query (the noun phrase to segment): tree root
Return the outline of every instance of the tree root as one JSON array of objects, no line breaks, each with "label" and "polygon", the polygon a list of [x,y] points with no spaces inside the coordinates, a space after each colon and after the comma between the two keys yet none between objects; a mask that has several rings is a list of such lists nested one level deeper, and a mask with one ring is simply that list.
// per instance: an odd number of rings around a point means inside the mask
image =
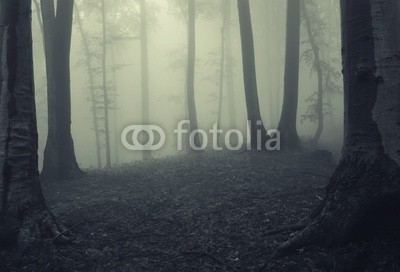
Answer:
[{"label": "tree root", "polygon": [[291,239],[285,242],[276,249],[271,255],[271,259],[276,259],[287,255],[293,252],[298,249],[308,245],[317,243],[317,242],[322,240],[322,232],[319,231],[318,224],[314,223],[311,223],[298,234]]},{"label": "tree root", "polygon": [[16,258],[19,259],[26,253],[35,252],[37,248],[42,246],[44,242],[65,243],[71,243],[75,240],[69,229],[68,229],[60,222],[56,218],[48,209],[39,209],[25,215],[24,219],[20,227],[17,242]]},{"label": "tree root", "polygon": [[304,219],[299,222],[294,224],[282,226],[272,230],[266,232],[266,235],[275,235],[284,232],[293,232],[304,229],[308,224],[309,223],[308,220],[306,222]]},{"label": "tree root", "polygon": [[[369,235],[375,235],[376,229],[371,229],[371,222],[381,222],[374,217],[382,216],[383,211],[400,203],[400,188],[399,184],[400,176],[399,170],[396,164],[392,161],[384,157],[371,162],[360,160],[356,157],[343,158],[335,173],[332,177],[327,189],[327,194],[322,204],[310,215],[308,223],[303,220],[299,223],[291,226],[286,226],[269,232],[269,234],[275,234],[283,231],[304,229],[292,238],[278,247],[272,254],[271,259],[283,257],[291,253],[300,248],[313,245],[324,246],[335,246],[343,244],[355,239],[364,239]],[[365,237],[356,237],[360,235]]]}]

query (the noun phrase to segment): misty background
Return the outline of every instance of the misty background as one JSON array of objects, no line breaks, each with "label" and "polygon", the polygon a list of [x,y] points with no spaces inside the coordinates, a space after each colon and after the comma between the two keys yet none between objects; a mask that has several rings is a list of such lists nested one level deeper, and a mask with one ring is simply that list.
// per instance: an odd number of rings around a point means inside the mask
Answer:
[{"label": "misty background", "polygon": [[[179,121],[187,119],[185,112],[185,78],[187,43],[187,26],[176,5],[179,0],[148,1],[149,30],[148,35],[150,110],[150,123],[161,126],[167,132],[167,143],[161,150],[151,153],[155,158],[176,154],[176,137],[173,132]],[[108,33],[107,53],[108,77],[112,102],[110,113],[111,152],[113,164],[141,160],[141,152],[134,152],[126,150],[121,143],[120,136],[123,129],[129,125],[142,124],[141,115],[140,17],[138,1],[111,1],[107,2]],[[262,117],[267,129],[276,128],[278,124],[282,105],[284,66],[286,14],[286,2],[278,0],[250,0],[252,15],[255,46],[258,90]],[[221,41],[222,13],[220,1],[204,1],[204,9],[198,8],[196,24],[196,54],[195,91],[199,128],[208,130],[217,122],[219,65]],[[84,65],[84,49],[75,11],[72,38],[71,63],[72,134],[78,163],[84,168],[96,167],[96,150],[88,82],[88,73]],[[323,39],[325,48],[323,57],[335,69],[340,72],[340,38],[339,6],[338,1],[317,1],[318,10],[310,10],[310,16],[316,20],[315,25]],[[299,134],[304,142],[313,137],[317,126],[316,122],[303,118],[312,103],[311,97],[317,90],[317,77],[307,60],[307,53],[310,49],[306,29],[302,22],[301,35],[301,55],[299,93],[298,128]],[[39,156],[42,161],[47,134],[46,71],[41,30],[34,6],[32,7],[36,96],[39,136]],[[232,46],[234,62],[234,90],[224,90],[222,128],[227,130],[229,118],[226,95],[228,91],[234,91],[237,124],[237,128],[245,132],[246,126],[246,114],[239,26],[236,1],[232,1]],[[320,147],[331,150],[335,155],[340,153],[343,130],[343,98],[341,92],[342,79],[336,78],[337,91],[324,99],[330,103],[320,143]],[[82,25],[92,49],[101,52],[101,11],[95,4],[82,0],[75,3],[82,21]],[[99,76],[97,86],[102,84]],[[105,148],[101,148],[104,157]],[[318,17],[323,23],[318,23]]]}]

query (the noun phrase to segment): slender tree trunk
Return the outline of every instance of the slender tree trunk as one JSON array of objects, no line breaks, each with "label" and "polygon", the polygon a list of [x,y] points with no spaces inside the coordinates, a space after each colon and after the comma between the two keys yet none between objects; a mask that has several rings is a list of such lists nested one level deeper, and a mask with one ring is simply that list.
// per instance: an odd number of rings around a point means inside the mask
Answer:
[{"label": "slender tree trunk", "polygon": [[257,147],[258,142],[257,139],[257,131],[260,130],[262,138],[262,143],[265,143],[268,138],[266,130],[263,124],[260,112],[258,95],[256,74],[255,61],[254,44],[250,8],[249,0],[238,0],[238,6],[240,27],[242,50],[243,65],[244,81],[246,101],[248,120],[250,123],[250,138],[252,147]]},{"label": "slender tree trunk", "polygon": [[112,72],[113,80],[113,124],[114,130],[113,128],[114,136],[114,147],[115,163],[119,165],[119,152],[120,138],[118,128],[118,110],[119,112],[118,105],[118,90],[117,73],[116,75],[117,70],[117,66],[115,58],[115,52],[114,47],[115,46],[111,45],[111,58],[113,69],[113,74]]},{"label": "slender tree trunk", "polygon": [[77,163],[74,149],[74,145],[71,133],[71,109],[70,86],[70,52],[72,29],[73,5],[73,0],[58,1],[57,6],[57,12],[55,12],[54,3],[52,0],[42,0],[41,2],[45,43],[46,66],[48,86],[48,135],[45,149],[42,176],[51,178],[66,179],[81,176],[83,173]]},{"label": "slender tree trunk", "polygon": [[230,128],[234,129],[237,128],[235,96],[234,79],[234,57],[232,51],[232,25],[231,27],[232,21],[232,10],[231,1],[227,0],[226,7],[226,23],[225,27],[226,27],[225,33],[226,47],[226,73],[227,95],[228,102],[229,124]]},{"label": "slender tree trunk", "polygon": [[[333,47],[333,43],[332,22],[332,15],[334,12],[333,8],[334,9],[332,1],[329,1],[328,8],[329,8],[328,15],[328,43],[326,47],[327,52],[326,55],[326,61],[328,64],[331,60],[331,51]],[[335,113],[333,109],[333,94],[329,92],[326,93],[327,97],[327,103],[331,108],[329,116],[330,121],[329,124],[330,131],[336,132],[338,131],[336,122],[335,117]]]},{"label": "slender tree trunk", "polygon": [[287,0],[286,43],[284,89],[284,95],[281,116],[278,129],[281,133],[281,145],[283,149],[290,150],[297,150],[300,146],[300,142],[297,131],[297,119],[298,97],[299,69],[300,47],[300,0]]},{"label": "slender tree trunk", "polygon": [[[146,0],[140,0],[140,13],[141,35],[141,74],[142,96],[142,123],[145,125],[149,125],[149,69],[148,50],[148,46],[147,23],[147,17]],[[151,158],[151,151],[143,151],[143,160],[147,160]]]},{"label": "slender tree trunk", "polygon": [[108,92],[107,69],[107,28],[106,22],[107,24],[105,0],[102,0],[101,10],[102,16],[102,72],[103,84],[102,89],[103,87],[104,110],[104,127],[106,151],[106,167],[111,167],[111,157],[110,142],[109,119],[109,105]]},{"label": "slender tree trunk", "polygon": [[80,32],[84,51],[85,51],[85,63],[89,78],[89,87],[91,98],[92,106],[91,104],[92,110],[91,108],[92,114],[92,120],[94,128],[95,138],[96,151],[97,163],[97,167],[100,168],[102,167],[101,152],[100,136],[99,127],[99,121],[97,115],[97,108],[95,90],[93,70],[92,63],[92,55],[87,37],[85,33],[83,28],[83,24],[78,7],[75,4],[75,10],[77,21],[78,27]]},{"label": "slender tree trunk", "polygon": [[324,125],[323,99],[323,76],[320,58],[320,51],[313,34],[312,31],[311,21],[304,0],[300,0],[301,5],[301,9],[302,9],[307,31],[309,39],[311,45],[315,60],[314,61],[314,65],[317,73],[318,81],[317,101],[316,108],[316,112],[318,120],[318,125],[317,130],[314,137],[312,141],[314,147],[318,147],[318,143],[323,131]]},{"label": "slender tree trunk", "polygon": [[37,243],[44,238],[65,237],[62,233],[66,230],[55,218],[46,205],[44,199],[40,185],[38,166],[38,136],[37,132],[33,70],[31,19],[31,0],[0,0],[1,17],[0,28],[0,64],[1,69],[0,78],[1,82],[0,87],[0,189],[0,244],[4,245],[18,243],[20,255],[29,246]]},{"label": "slender tree trunk", "polygon": [[41,10],[40,5],[38,1],[39,0],[35,0],[33,1],[35,5],[35,11],[37,19],[41,32],[43,41],[44,41],[44,35],[43,24],[41,16]]},{"label": "slender tree trunk", "polygon": [[[330,245],[342,244],[351,240],[372,238],[380,231],[381,223],[388,219],[398,223],[398,213],[400,189],[399,151],[400,147],[400,125],[398,121],[400,100],[400,68],[398,54],[400,40],[399,29],[400,19],[398,15],[400,11],[400,4],[397,0],[379,1],[341,0],[343,56],[344,69],[345,121],[345,140],[342,158],[336,171],[331,178],[324,201],[310,217],[308,226],[283,245],[275,252],[275,256],[282,255],[309,244]],[[397,210],[397,214],[389,212]]]},{"label": "slender tree trunk", "polygon": [[[222,116],[223,96],[225,72],[225,36],[226,24],[227,12],[227,8],[228,2],[231,0],[226,0],[222,2],[222,17],[221,38],[221,47],[220,68],[219,89],[218,111],[218,118],[217,122],[218,126],[218,130],[220,130],[222,125]],[[219,137],[218,138],[219,143],[221,139],[220,137]]]},{"label": "slender tree trunk", "polygon": [[[195,74],[196,38],[196,32],[195,28],[196,14],[195,0],[188,0],[188,54],[187,77],[187,102],[189,116],[190,126],[190,133],[198,129],[197,119],[197,115],[195,97],[195,86],[194,88]],[[196,133],[193,144],[198,147],[201,146],[199,135],[200,134]]]}]

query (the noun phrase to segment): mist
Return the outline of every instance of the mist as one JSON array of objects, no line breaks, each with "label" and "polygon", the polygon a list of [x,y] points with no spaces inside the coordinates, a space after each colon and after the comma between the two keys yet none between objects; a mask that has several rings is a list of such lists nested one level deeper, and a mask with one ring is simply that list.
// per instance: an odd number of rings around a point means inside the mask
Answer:
[{"label": "mist", "polygon": [[[178,154],[176,141],[176,137],[173,132],[179,121],[186,120],[184,99],[185,95],[185,78],[187,43],[187,26],[181,16],[177,16],[172,1],[153,1],[148,4],[150,17],[148,39],[149,65],[149,95],[150,123],[161,126],[166,132],[168,141],[164,147],[152,154],[155,158]],[[114,149],[118,149],[120,163],[141,160],[141,152],[128,151],[121,143],[120,134],[128,125],[142,124],[141,111],[140,23],[137,3],[133,3],[130,11],[125,12],[130,16],[131,22],[124,18],[118,20],[118,7],[109,11],[110,20],[117,18],[111,25],[125,30],[119,38],[112,41],[114,33],[109,33],[107,65],[110,72],[114,63],[119,67],[115,73],[115,83],[111,71],[109,77],[109,85],[115,85],[116,95],[110,93],[117,107],[110,109],[110,120],[111,142]],[[259,1],[251,0],[257,75],[258,91],[262,118],[267,127],[277,129],[282,106],[285,53],[286,4],[281,1]],[[217,122],[219,62],[222,20],[222,12],[220,4],[211,2],[209,8],[214,10],[197,15],[196,34],[195,94],[199,127],[207,131]],[[76,21],[77,14],[74,14],[71,54],[71,83],[72,131],[77,159],[82,168],[96,167],[96,157],[88,78],[88,73],[83,65],[84,55],[81,36]],[[35,72],[35,84],[37,92],[39,135],[40,142],[39,153],[40,157],[44,150],[47,134],[46,82],[42,36],[37,19],[34,15],[33,20]],[[234,64],[234,92],[237,123],[237,128],[245,132],[247,119],[245,106],[239,24],[235,4],[232,4],[232,56]],[[298,125],[299,136],[306,141],[311,139],[316,128],[316,122],[302,119],[311,103],[305,100],[317,91],[317,77],[303,58],[300,64]],[[339,88],[330,98],[330,112],[321,140],[321,148],[327,148],[338,154],[341,147],[343,128],[343,97]],[[331,66],[340,71],[340,48],[338,10],[338,2],[319,6],[322,17],[332,16],[325,27],[326,44],[331,39],[328,50]],[[98,36],[101,31],[100,12],[88,8],[77,0],[76,4],[80,10],[85,33],[90,36]],[[227,89],[225,84],[223,100],[222,127],[229,127],[229,113],[227,109]],[[301,30],[301,54],[309,49],[307,34],[303,24]],[[100,41],[93,38],[89,40],[94,50],[102,45]],[[113,165],[118,160],[113,152],[112,157]],[[126,5],[117,1],[109,6]],[[337,84],[341,87],[342,81],[339,77]]]}]

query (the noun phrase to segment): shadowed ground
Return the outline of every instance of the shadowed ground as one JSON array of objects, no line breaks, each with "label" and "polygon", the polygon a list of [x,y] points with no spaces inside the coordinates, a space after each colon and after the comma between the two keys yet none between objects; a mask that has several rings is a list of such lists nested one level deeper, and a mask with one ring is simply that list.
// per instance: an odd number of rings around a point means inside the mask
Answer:
[{"label": "shadowed ground", "polygon": [[73,245],[47,246],[34,257],[27,257],[13,264],[8,253],[0,252],[0,271],[172,271],[341,271],[400,271],[399,260],[399,240],[384,237],[378,241],[363,242],[331,250],[316,248],[301,249],[298,253],[281,260],[268,263],[268,256],[282,242],[288,239],[291,233],[269,236],[267,232],[280,226],[296,222],[311,212],[323,198],[326,183],[335,166],[328,153],[322,152],[290,154],[274,152],[269,153],[259,152],[223,152],[187,155],[116,167],[108,171],[92,171],[85,178],[56,183],[47,180],[43,185],[48,204],[61,221],[71,228],[77,239]]}]

